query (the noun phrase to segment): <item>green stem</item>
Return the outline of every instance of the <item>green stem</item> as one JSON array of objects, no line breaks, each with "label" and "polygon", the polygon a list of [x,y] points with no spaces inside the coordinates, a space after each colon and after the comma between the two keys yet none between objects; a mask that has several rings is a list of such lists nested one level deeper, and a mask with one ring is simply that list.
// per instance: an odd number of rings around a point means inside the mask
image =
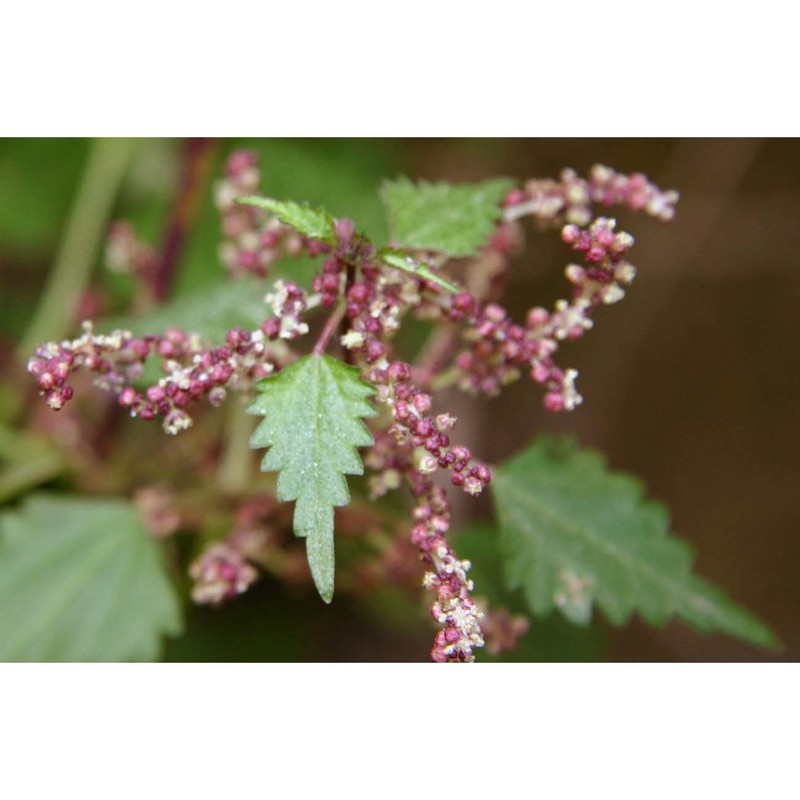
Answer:
[{"label": "green stem", "polygon": [[135,142],[127,139],[96,139],[91,144],[87,162],[53,266],[37,308],[17,351],[22,364],[44,342],[62,338],[69,330],[81,294],[88,284],[111,210],[125,172],[135,148]]},{"label": "green stem", "polygon": [[225,445],[218,471],[218,483],[221,491],[232,494],[242,494],[247,490],[253,480],[252,459],[249,441],[253,431],[255,421],[253,417],[247,415],[239,397],[232,397],[229,403],[229,411],[225,433]]},{"label": "green stem", "polygon": [[456,384],[461,376],[461,372],[457,367],[453,367],[432,378],[428,387],[433,391],[439,391],[452,386]]}]

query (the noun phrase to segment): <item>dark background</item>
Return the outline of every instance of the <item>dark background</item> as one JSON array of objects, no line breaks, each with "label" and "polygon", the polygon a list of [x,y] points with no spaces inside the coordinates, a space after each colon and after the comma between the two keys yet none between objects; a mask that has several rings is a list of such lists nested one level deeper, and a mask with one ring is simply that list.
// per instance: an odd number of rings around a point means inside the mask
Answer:
[{"label": "dark background", "polygon": [[[800,625],[798,449],[800,277],[800,148],[796,140],[610,139],[450,140],[261,141],[266,189],[276,195],[326,203],[336,215],[351,216],[371,231],[380,231],[380,211],[374,192],[382,177],[403,173],[415,178],[469,181],[502,174],[518,178],[555,176],[567,165],[584,174],[597,161],[624,172],[642,171],[661,186],[681,193],[676,220],[667,225],[624,211],[615,212],[621,226],[637,238],[630,257],[640,271],[625,301],[598,314],[595,327],[583,340],[563,347],[562,363],[578,368],[583,405],[571,414],[554,416],[542,411],[540,390],[523,380],[484,405],[456,395],[442,403],[455,409],[467,444],[489,462],[507,457],[538,431],[574,432],[582,444],[603,450],[613,468],[637,474],[672,511],[673,529],[697,550],[697,570],[774,627],[787,647],[776,656],[719,636],[700,636],[678,622],[656,631],[636,621],[623,630],[610,630],[600,621],[586,635],[593,658],[627,661],[739,661],[800,659]],[[22,380],[13,361],[13,342],[21,333],[42,286],[88,147],[83,140],[0,141],[0,332],[5,380]],[[346,599],[322,618],[315,604],[291,602],[268,583],[224,612],[196,611],[189,629],[211,634],[198,649],[176,644],[167,654],[172,658],[233,659],[232,629],[244,639],[264,632],[263,606],[306,621],[309,640],[300,648],[242,652],[241,658],[310,658],[350,660],[425,659],[431,632],[420,619],[403,632],[387,628],[370,609]],[[155,235],[176,179],[180,142],[155,142],[137,161],[114,215],[133,219],[144,236]],[[556,234],[528,231],[526,251],[517,261],[509,298],[517,316],[534,304],[548,305],[566,292],[562,268],[571,259]],[[181,268],[178,290],[220,278],[215,251],[219,235],[213,209],[207,198]],[[290,620],[266,631],[273,644],[293,635]],[[219,142],[218,160],[236,143]]]}]

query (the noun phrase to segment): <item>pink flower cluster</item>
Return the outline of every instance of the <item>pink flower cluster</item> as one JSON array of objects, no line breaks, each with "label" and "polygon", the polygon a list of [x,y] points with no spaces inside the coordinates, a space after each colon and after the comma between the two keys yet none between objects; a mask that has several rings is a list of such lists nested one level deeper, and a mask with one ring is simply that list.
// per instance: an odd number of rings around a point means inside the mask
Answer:
[{"label": "pink flower cluster", "polygon": [[195,583],[192,590],[192,599],[199,604],[219,605],[224,601],[242,594],[258,579],[258,572],[245,558],[239,549],[227,542],[219,542],[211,545],[191,564],[189,572]]},{"label": "pink flower cluster", "polygon": [[[191,426],[192,420],[185,408],[206,395],[213,406],[225,401],[225,385],[247,386],[272,372],[279,360],[274,352],[265,344],[263,331],[248,332],[236,327],[227,333],[225,346],[203,348],[198,338],[176,328],[168,329],[163,336],[134,337],[129,331],[115,331],[110,334],[95,334],[91,323],[85,322],[83,335],[74,340],[46,344],[38,348],[28,367],[51,408],[58,411],[73,397],[73,390],[68,381],[75,370],[84,369],[97,374],[96,385],[103,390],[115,392],[120,406],[128,410],[131,416],[147,419],[162,418],[165,431],[174,434]],[[164,377],[155,384],[141,391],[132,386],[142,377],[144,363],[150,356],[159,356]]]},{"label": "pink flower cluster", "polygon": [[432,404],[432,397],[410,383],[411,370],[409,365],[395,360],[383,368],[375,365],[368,373],[368,379],[378,390],[378,397],[389,405],[395,423],[389,430],[400,448],[411,450],[418,448],[426,453],[419,460],[418,468],[422,474],[429,475],[441,468],[449,472],[451,483],[471,495],[479,495],[491,480],[490,470],[485,465],[474,462],[471,451],[462,445],[451,446],[448,432],[455,424],[455,418],[448,414],[431,415],[427,414]]},{"label": "pink flower cluster", "polygon": [[525,216],[532,216],[540,223],[547,226],[560,225],[565,222],[585,226],[592,220],[592,204],[610,205],[623,205],[635,211],[642,211],[662,221],[669,221],[674,217],[676,204],[679,198],[676,191],[663,191],[640,173],[628,175],[617,172],[606,166],[598,164],[591,168],[588,179],[582,178],[572,169],[563,169],[557,181],[550,179],[530,179],[522,189],[513,190],[507,197],[504,218],[510,221]]},{"label": "pink flower cluster", "polygon": [[436,662],[474,662],[474,649],[484,645],[480,622],[483,614],[472,598],[473,582],[466,577],[471,563],[458,559],[446,537],[450,524],[450,506],[446,493],[418,470],[413,470],[408,477],[412,492],[417,499],[417,504],[412,513],[414,523],[410,539],[418,549],[424,563],[431,569],[425,574],[423,585],[435,594],[435,600],[431,608],[431,616],[442,626],[435,638],[431,659]]},{"label": "pink flower cluster", "polygon": [[533,380],[546,388],[544,403],[549,411],[573,410],[582,400],[575,388],[576,370],[559,368],[553,358],[562,340],[578,338],[593,325],[591,314],[598,305],[615,303],[624,297],[624,288],[635,278],[635,267],[625,260],[634,238],[625,232],[615,232],[615,220],[600,217],[584,230],[572,223],[563,227],[562,239],[585,258],[588,266],[569,265],[564,272],[574,287],[572,300],[559,300],[551,312],[541,307],[534,307],[528,313],[524,325],[517,324],[508,318],[506,310],[496,302],[482,305],[470,294],[462,293],[452,298],[449,317],[454,320],[467,319],[468,325],[462,336],[470,346],[456,356],[455,365],[461,372],[459,387],[468,392],[496,395],[504,385],[518,378],[523,369]]}]

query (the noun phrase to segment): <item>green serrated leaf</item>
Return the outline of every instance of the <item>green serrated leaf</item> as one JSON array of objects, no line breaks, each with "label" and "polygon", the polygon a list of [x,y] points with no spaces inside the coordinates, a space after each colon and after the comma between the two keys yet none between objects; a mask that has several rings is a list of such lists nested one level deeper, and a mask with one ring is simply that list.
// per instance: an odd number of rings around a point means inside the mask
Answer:
[{"label": "green serrated leaf", "polygon": [[373,437],[360,418],[373,417],[378,413],[366,399],[375,390],[360,378],[359,371],[328,356],[312,354],[301,359],[274,376],[264,379],[256,385],[261,394],[248,409],[248,413],[265,416],[250,439],[251,448],[270,448],[262,462],[262,471],[278,471],[277,496],[280,501],[295,501],[294,530],[296,536],[305,538],[309,563],[315,584],[324,601],[330,603],[334,589],[334,506],[348,506],[350,497],[345,474],[363,475],[363,465],[356,448],[373,444]]},{"label": "green serrated leaf", "polygon": [[501,531],[506,579],[511,588],[522,588],[532,613],[543,615],[557,607],[571,622],[586,623],[596,602],[613,624],[623,625],[636,610],[650,624],[661,625],[674,615],[704,631],[722,631],[758,646],[779,647],[778,638],[765,624],[692,573],[692,552],[686,543],[668,535],[668,515],[663,505],[645,500],[641,483],[631,476],[608,471],[599,453],[580,449],[573,440],[542,437],[522,453],[496,470],[492,486]]},{"label": "green serrated leaf", "polygon": [[263,208],[271,212],[282,222],[293,227],[300,233],[310,238],[331,243],[335,241],[335,221],[331,214],[320,208],[313,208],[307,204],[302,204],[292,201],[279,201],[274,199],[255,196],[244,196],[236,199],[237,203]]},{"label": "green serrated leaf", "polygon": [[179,604],[163,565],[157,543],[147,535],[133,506],[119,499],[78,499],[42,495],[30,497],[20,510],[0,516],[0,661],[150,661],[158,658],[162,636],[179,634],[181,627]]},{"label": "green serrated leaf", "polygon": [[427,265],[416,260],[405,252],[389,248],[382,248],[377,255],[388,265],[392,267],[424,279],[435,284],[453,294],[457,294],[461,291],[458,286],[436,273],[432,272]]},{"label": "green serrated leaf", "polygon": [[470,256],[486,243],[501,215],[500,203],[513,184],[511,180],[503,178],[489,180],[478,184],[414,183],[406,177],[383,183],[381,197],[384,203],[393,243],[400,247],[441,252],[456,257]]}]

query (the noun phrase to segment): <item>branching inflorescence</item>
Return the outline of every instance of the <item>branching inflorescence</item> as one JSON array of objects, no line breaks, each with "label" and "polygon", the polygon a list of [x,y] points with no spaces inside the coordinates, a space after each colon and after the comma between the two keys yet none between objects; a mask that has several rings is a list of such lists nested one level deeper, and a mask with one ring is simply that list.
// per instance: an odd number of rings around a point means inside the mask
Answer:
[{"label": "branching inflorescence", "polygon": [[[594,215],[593,206],[622,205],[665,221],[672,218],[677,194],[660,190],[640,174],[627,176],[597,165],[586,179],[566,169],[557,180],[533,180],[509,191],[497,211],[495,232],[481,250],[462,267],[461,284],[454,292],[446,272],[447,254],[421,250],[379,250],[347,219],[332,220],[330,236],[316,236],[287,221],[290,216],[238,200],[257,191],[261,179],[255,154],[240,151],[230,156],[214,197],[222,217],[221,260],[233,279],[249,274],[265,280],[280,259],[302,255],[321,258],[321,268],[307,292],[292,281],[278,280],[265,288],[265,319],[256,331],[233,327],[221,343],[204,342],[195,332],[174,328],[140,337],[122,329],[99,335],[88,321],[78,339],[41,345],[27,366],[50,407],[58,411],[74,396],[70,378],[79,369],[96,374],[95,385],[116,395],[117,403],[135,418],[161,420],[166,433],[175,434],[192,426],[191,407],[204,399],[213,406],[221,405],[230,389],[250,395],[256,382],[274,375],[306,353],[320,354],[333,347],[373,387],[379,415],[369,423],[375,441],[365,458],[373,500],[405,484],[414,500],[409,537],[426,568],[423,584],[434,596],[430,612],[440,627],[431,655],[434,661],[470,661],[485,639],[494,651],[511,646],[527,626],[501,609],[492,611],[482,632],[483,610],[474,602],[469,562],[458,558],[448,539],[452,513],[446,483],[472,496],[480,495],[493,478],[488,466],[475,459],[467,447],[450,441],[457,419],[445,410],[433,411],[436,389],[452,384],[469,393],[493,395],[525,373],[544,389],[544,406],[551,411],[571,411],[582,401],[576,387],[577,370],[557,365],[555,358],[563,341],[579,338],[592,327],[596,309],[620,301],[637,272],[627,259],[634,237],[617,229],[615,219]],[[550,310],[533,306],[522,321],[513,321],[501,303],[512,259],[525,239],[520,220],[531,216],[540,228],[560,228],[562,240],[582,259],[564,270],[573,292]],[[256,580],[252,554],[232,541],[212,543],[191,568],[196,603],[217,603],[243,592]],[[431,337],[413,364],[394,358],[392,340],[408,314],[433,325]],[[128,228],[117,226],[110,247],[116,264],[145,275],[152,265],[152,253],[136,244]],[[328,308],[328,318],[314,342],[306,346],[312,313]],[[158,360],[162,376],[150,386],[140,385],[147,359]]]}]

